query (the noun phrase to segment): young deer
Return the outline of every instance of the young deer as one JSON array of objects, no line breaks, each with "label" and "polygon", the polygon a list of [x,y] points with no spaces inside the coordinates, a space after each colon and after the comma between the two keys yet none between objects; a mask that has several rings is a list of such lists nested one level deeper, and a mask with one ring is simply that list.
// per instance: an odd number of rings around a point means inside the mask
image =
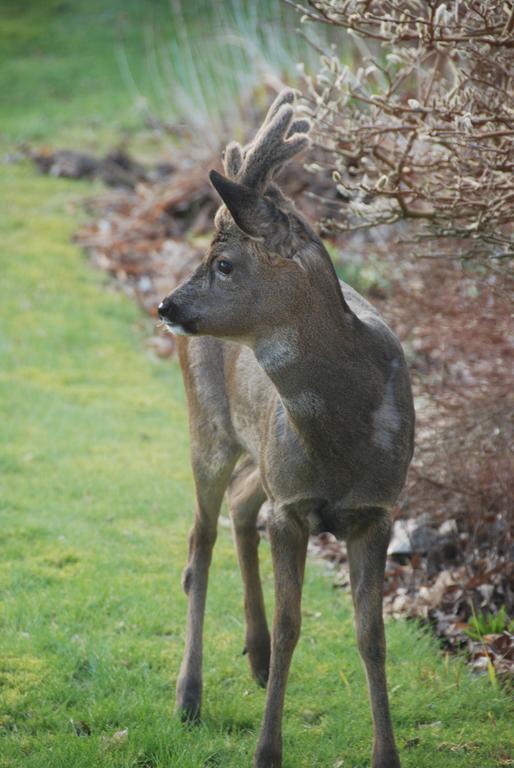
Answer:
[{"label": "young deer", "polygon": [[[255,139],[244,148],[231,142],[224,157],[225,176],[211,170],[210,178],[224,204],[216,215],[214,236],[208,255],[190,278],[160,303],[159,314],[170,331],[179,335],[179,355],[188,398],[192,456],[197,502],[183,584],[189,599],[186,646],[177,686],[177,709],[186,720],[199,717],[202,691],[202,634],[208,575],[221,501],[227,489],[245,594],[246,647],[253,676],[267,688],[266,706],[254,763],[255,768],[281,767],[281,723],[287,677],[301,622],[301,594],[309,532],[327,531],[347,541],[358,644],[367,675],[374,731],[373,768],[399,768],[390,716],[386,685],[382,595],[386,551],[390,534],[390,510],[402,487],[413,449],[414,414],[408,373],[400,344],[375,309],[351,287],[339,281],[323,243],[272,180],[279,169],[308,144],[309,121],[293,118],[293,91],[285,90],[277,97]],[[276,602],[270,642],[259,572],[256,515],[265,498],[272,504],[269,533],[274,570]]]}]

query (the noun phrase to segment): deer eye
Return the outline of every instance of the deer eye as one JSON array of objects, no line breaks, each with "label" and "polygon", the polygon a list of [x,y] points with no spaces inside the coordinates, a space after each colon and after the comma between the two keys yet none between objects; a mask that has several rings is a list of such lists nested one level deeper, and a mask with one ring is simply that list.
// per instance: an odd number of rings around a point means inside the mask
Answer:
[{"label": "deer eye", "polygon": [[219,260],[217,263],[217,267],[218,271],[225,275],[227,275],[231,273],[233,269],[233,263],[227,260]]}]

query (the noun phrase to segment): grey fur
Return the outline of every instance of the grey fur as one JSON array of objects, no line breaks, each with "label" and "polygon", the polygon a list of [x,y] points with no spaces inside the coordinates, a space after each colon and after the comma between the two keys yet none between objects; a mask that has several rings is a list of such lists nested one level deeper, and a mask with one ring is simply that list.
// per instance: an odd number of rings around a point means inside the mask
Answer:
[{"label": "grey fur", "polygon": [[243,151],[238,142],[230,142],[226,148],[224,158],[224,169],[227,176],[232,180],[236,179],[241,169],[243,162]]},{"label": "grey fur", "polygon": [[280,233],[281,239],[289,231],[279,207],[275,203],[283,199],[278,189],[271,181],[287,162],[309,145],[308,132],[311,126],[310,121],[305,118],[294,119],[294,111],[291,105],[295,97],[295,92],[286,88],[276,98],[269,109],[265,119],[254,140],[243,148],[236,142],[229,143],[224,153],[224,168],[227,180],[215,172],[211,172],[211,180],[240,229],[252,238],[276,244]]},{"label": "grey fur", "polygon": [[228,178],[264,193],[272,178],[285,163],[309,146],[309,139],[307,135],[311,126],[310,121],[304,117],[293,120],[294,113],[292,105],[296,93],[291,89],[284,89],[276,98],[270,107],[262,125],[253,140],[243,148],[236,142],[231,142],[225,150],[224,169]]}]

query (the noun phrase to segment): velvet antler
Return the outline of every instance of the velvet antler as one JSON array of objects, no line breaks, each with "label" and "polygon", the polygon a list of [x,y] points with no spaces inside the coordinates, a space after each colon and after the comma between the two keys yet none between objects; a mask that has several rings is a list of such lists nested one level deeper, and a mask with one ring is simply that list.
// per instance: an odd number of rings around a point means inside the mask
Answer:
[{"label": "velvet antler", "polygon": [[231,179],[263,193],[275,173],[294,156],[303,150],[309,143],[309,138],[305,134],[310,130],[310,121],[302,118],[293,120],[294,111],[291,105],[295,98],[295,91],[285,88],[276,98],[270,107],[263,123],[252,142],[243,148],[236,142],[230,143],[226,148],[224,162],[225,173]]}]

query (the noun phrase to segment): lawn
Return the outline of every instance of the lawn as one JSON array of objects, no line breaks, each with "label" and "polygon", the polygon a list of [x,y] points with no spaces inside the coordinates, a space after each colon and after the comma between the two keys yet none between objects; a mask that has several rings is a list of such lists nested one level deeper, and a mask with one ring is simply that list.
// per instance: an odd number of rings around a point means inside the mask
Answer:
[{"label": "lawn", "polygon": [[[202,724],[196,728],[184,727],[173,718],[174,684],[182,651],[186,602],[179,585],[193,500],[189,463],[185,403],[177,363],[153,359],[144,348],[145,320],[127,297],[113,290],[102,275],[94,271],[70,238],[82,217],[81,202],[97,190],[93,186],[39,176],[27,162],[0,165],[0,315],[0,543],[0,768],[75,768],[97,766],[124,768],[242,768],[250,765],[265,694],[252,683],[243,655],[242,591],[229,529],[221,527],[212,570],[206,622],[205,696]],[[65,18],[33,2],[22,13],[8,2],[2,23],[9,33],[8,52],[2,46],[3,78],[13,84],[1,148],[12,152],[16,137],[52,139],[55,131],[89,141],[98,119],[114,133],[124,126],[123,104],[130,102],[109,49],[109,37],[101,25],[84,32],[86,2],[64,3]],[[404,768],[486,768],[511,764],[511,721],[506,694],[482,677],[471,676],[460,659],[445,659],[429,635],[404,622],[388,623],[390,699]],[[363,768],[369,765],[371,728],[362,670],[354,642],[350,602],[346,593],[333,589],[324,565],[309,562],[304,593],[302,638],[295,654],[287,696],[284,735],[285,768]],[[32,41],[51,46],[51,68],[62,89],[42,87],[49,82],[34,66]],[[126,3],[125,24],[135,55],[142,44],[140,4]],[[95,73],[102,85],[92,102],[80,74],[93,50],[98,50]],[[272,607],[272,578],[268,544],[261,546],[266,599]],[[120,3],[102,3],[104,8],[119,10]],[[80,38],[87,42],[86,51],[76,45]]]},{"label": "lawn", "polygon": [[141,89],[151,98],[155,95],[151,83],[147,41],[155,30],[161,30],[164,36],[171,34],[172,26],[169,4],[164,0],[158,0],[142,3],[136,0],[84,1],[40,0],[1,0],[0,33],[2,44],[0,55],[0,88],[3,96],[0,104],[1,132],[8,138],[71,142],[97,136],[115,121],[119,129],[130,131],[140,127],[142,119]]}]

